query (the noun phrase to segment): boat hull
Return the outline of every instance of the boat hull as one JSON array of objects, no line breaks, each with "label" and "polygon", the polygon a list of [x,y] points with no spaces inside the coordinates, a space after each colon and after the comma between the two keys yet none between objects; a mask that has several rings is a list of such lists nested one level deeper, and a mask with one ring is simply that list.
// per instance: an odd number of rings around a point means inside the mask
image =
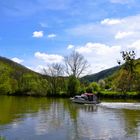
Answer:
[{"label": "boat hull", "polygon": [[88,101],[84,100],[72,99],[71,100],[72,102],[80,104],[99,104],[101,102],[97,101],[90,101],[86,100]]}]

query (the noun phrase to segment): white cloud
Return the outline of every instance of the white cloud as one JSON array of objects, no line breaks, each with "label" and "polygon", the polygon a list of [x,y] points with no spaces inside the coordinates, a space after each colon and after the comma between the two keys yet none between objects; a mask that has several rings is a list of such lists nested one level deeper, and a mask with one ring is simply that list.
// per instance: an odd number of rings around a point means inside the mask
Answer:
[{"label": "white cloud", "polygon": [[23,60],[15,57],[11,59],[11,60],[20,64],[21,63],[25,61]]},{"label": "white cloud", "polygon": [[38,52],[37,51],[34,55],[36,58],[44,61],[47,63],[61,63],[62,62],[64,58],[60,55],[54,54],[49,54]]},{"label": "white cloud", "polygon": [[119,31],[115,36],[115,39],[122,39],[126,37],[130,36],[134,34],[134,32],[123,32]]},{"label": "white cloud", "polygon": [[140,40],[136,40],[136,41],[132,43],[129,47],[132,48],[139,50],[140,50]]},{"label": "white cloud", "polygon": [[46,37],[51,38],[55,38],[56,36],[56,34],[50,34]]},{"label": "white cloud", "polygon": [[[125,44],[129,44],[136,40],[138,40],[140,35],[140,25],[139,27],[140,21],[140,14],[137,15],[131,16],[130,16],[118,19],[116,18],[117,19],[108,18],[100,21],[100,22],[84,24],[76,26],[72,28],[66,30],[67,34],[77,38],[77,36],[83,38],[83,37],[86,38],[93,40],[98,40],[98,42],[103,42],[106,44],[108,44],[110,42],[112,44],[116,44],[116,42],[122,45],[125,41]],[[113,39],[116,38],[115,40]],[[106,25],[108,26],[105,26]],[[116,34],[117,33],[119,34]]]},{"label": "white cloud", "polygon": [[42,38],[44,36],[43,31],[34,31],[32,37],[38,38]]},{"label": "white cloud", "polygon": [[117,19],[110,19],[108,18],[103,20],[102,19],[101,24],[106,25],[114,25],[119,24],[123,22],[123,20]]},{"label": "white cloud", "polygon": [[101,70],[109,68],[117,65],[117,60],[122,58],[120,53],[121,51],[125,51],[134,50],[136,53],[137,58],[140,58],[140,40],[136,40],[129,45],[128,44],[120,45],[114,46],[98,43],[89,42],[82,46],[74,46],[76,47],[76,51],[82,54],[88,61],[91,67],[90,68],[92,69],[92,73],[95,73],[101,71]]},{"label": "white cloud", "polygon": [[39,73],[43,73],[42,74],[44,73],[44,69],[48,69],[48,67],[44,65],[39,65],[35,67],[34,70],[35,71]]},{"label": "white cloud", "polygon": [[84,45],[85,46],[75,47],[77,48],[76,51],[77,51],[83,55],[88,61],[91,66],[91,67],[93,71],[92,71],[93,73],[101,71],[101,70],[109,68],[117,65],[117,59],[120,58],[120,52],[122,49],[122,47],[120,46],[109,46],[104,44],[98,43],[94,43],[90,42]]},{"label": "white cloud", "polygon": [[74,48],[74,45],[70,45],[72,44],[68,45],[67,49],[71,49]]},{"label": "white cloud", "polygon": [[136,54],[137,58],[140,58],[140,40],[137,40],[135,41],[131,44],[127,46],[128,49],[133,50],[137,53]]}]

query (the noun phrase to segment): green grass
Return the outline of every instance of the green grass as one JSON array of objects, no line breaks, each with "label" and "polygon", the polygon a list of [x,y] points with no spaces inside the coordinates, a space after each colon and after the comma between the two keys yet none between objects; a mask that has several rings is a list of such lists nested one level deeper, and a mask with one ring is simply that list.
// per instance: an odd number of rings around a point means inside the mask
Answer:
[{"label": "green grass", "polygon": [[135,92],[128,92],[124,93],[115,91],[101,91],[100,94],[101,97],[105,97],[116,98],[135,98],[140,97],[140,94],[139,93],[134,91]]}]

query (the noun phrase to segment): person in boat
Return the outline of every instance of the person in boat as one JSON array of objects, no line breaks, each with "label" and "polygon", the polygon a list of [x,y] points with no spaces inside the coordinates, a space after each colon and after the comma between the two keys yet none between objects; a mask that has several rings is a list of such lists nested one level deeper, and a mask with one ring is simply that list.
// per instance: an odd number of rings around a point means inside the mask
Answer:
[{"label": "person in boat", "polygon": [[80,96],[86,100],[91,101],[97,101],[97,96],[95,94],[91,93],[85,93]]}]

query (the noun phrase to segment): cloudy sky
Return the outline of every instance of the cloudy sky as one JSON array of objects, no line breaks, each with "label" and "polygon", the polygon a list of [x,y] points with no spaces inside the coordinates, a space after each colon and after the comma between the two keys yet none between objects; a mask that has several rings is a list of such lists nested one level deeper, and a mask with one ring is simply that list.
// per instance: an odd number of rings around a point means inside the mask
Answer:
[{"label": "cloudy sky", "polygon": [[91,73],[95,73],[104,69],[112,67],[117,65],[117,60],[121,58],[120,51],[125,50],[136,50],[137,58],[140,57],[140,0],[71,0],[21,0],[23,1],[15,0],[1,0],[0,3],[0,55],[8,58],[36,71],[42,70],[41,69],[51,63],[62,62],[64,56],[69,54],[73,49],[84,55],[90,64],[91,68]]}]

